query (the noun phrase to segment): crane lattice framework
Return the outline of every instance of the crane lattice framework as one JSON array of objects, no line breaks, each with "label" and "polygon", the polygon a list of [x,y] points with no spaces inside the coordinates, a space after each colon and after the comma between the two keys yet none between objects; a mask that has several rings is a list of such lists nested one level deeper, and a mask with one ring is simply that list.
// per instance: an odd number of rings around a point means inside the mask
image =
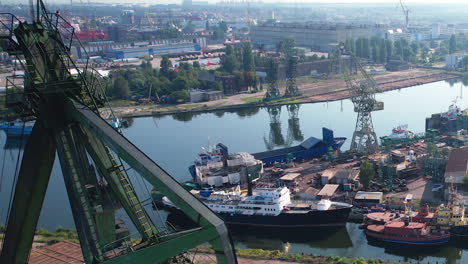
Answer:
[{"label": "crane lattice framework", "polygon": [[292,97],[301,95],[299,90],[296,82],[297,68],[298,57],[296,56],[287,56],[286,59],[286,84],[285,97]]},{"label": "crane lattice framework", "polygon": [[[24,82],[20,85],[12,81],[7,81],[6,104],[13,118],[34,119],[35,123],[32,133],[25,148],[15,188],[12,204],[7,223],[3,246],[0,257],[0,263],[22,264],[27,262],[38,220],[57,151],[85,263],[162,263],[200,244],[208,242],[213,246],[219,263],[237,263],[236,258],[226,225],[219,217],[187,191],[173,178],[99,116],[99,108],[105,106],[105,99],[97,72],[85,66],[78,68],[69,54],[72,43],[76,38],[73,27],[58,14],[48,12],[42,2],[38,0],[33,24],[21,21],[12,14],[0,14],[0,38],[9,44],[3,48],[24,62],[22,66],[25,72]],[[189,230],[177,231],[156,227],[141,203],[127,175],[121,159],[187,214],[199,227]],[[122,207],[133,223],[142,241],[136,244],[127,243],[130,237],[119,237],[115,229],[115,210]],[[72,76],[71,69],[78,71],[78,76]]]},{"label": "crane lattice framework", "polygon": [[[354,105],[354,111],[358,113],[356,124],[351,143],[350,149],[358,152],[373,153],[378,152],[378,140],[375,132],[373,126],[371,113],[374,111],[383,110],[383,102],[380,102],[375,99],[375,94],[378,90],[377,84],[375,82],[367,73],[361,65],[357,58],[351,53],[347,53],[345,49],[344,43],[340,43],[335,51],[330,55],[333,57],[331,71],[343,73],[346,85],[351,95],[351,99]],[[348,59],[344,63],[342,58],[344,54]]]},{"label": "crane lattice framework", "polygon": [[265,97],[264,99],[268,101],[269,100],[273,100],[277,99],[281,97],[278,87],[278,66],[279,62],[277,58],[271,58],[268,63],[269,63],[268,67],[266,80],[268,84],[267,93],[266,91]]}]

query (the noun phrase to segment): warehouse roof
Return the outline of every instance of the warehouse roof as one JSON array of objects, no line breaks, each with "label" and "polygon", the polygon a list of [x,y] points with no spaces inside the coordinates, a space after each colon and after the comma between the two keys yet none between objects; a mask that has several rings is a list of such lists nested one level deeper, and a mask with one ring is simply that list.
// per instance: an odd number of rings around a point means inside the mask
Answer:
[{"label": "warehouse roof", "polygon": [[368,192],[358,191],[355,196],[355,200],[381,200],[383,197],[383,193],[381,192]]},{"label": "warehouse roof", "polygon": [[309,137],[309,138],[300,144],[300,146],[304,147],[306,149],[310,149],[322,141],[322,140],[319,139],[314,137]]},{"label": "warehouse roof", "polygon": [[335,193],[339,186],[338,184],[326,184],[320,191],[317,195],[320,196],[324,197],[322,196],[331,197]]},{"label": "warehouse roof", "polygon": [[299,173],[291,173],[287,174],[281,177],[280,180],[287,181],[291,181],[295,179],[296,178],[302,174]]}]

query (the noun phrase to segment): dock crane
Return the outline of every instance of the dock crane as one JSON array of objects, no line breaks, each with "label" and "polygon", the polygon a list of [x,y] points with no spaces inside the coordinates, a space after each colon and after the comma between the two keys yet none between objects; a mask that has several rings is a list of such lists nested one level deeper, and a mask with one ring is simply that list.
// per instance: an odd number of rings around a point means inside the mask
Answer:
[{"label": "dock crane", "polygon": [[[0,263],[22,264],[27,262],[56,154],[58,154],[64,180],[84,259],[87,264],[163,263],[205,242],[212,244],[218,263],[237,263],[231,239],[225,224],[217,215],[187,191],[163,169],[106,122],[100,115],[100,108],[106,107],[106,100],[99,74],[86,64],[77,66],[70,56],[71,43],[78,42],[73,27],[57,13],[49,12],[41,0],[37,0],[33,23],[28,23],[9,13],[0,14],[0,37],[5,51],[20,58],[25,74],[24,82],[20,85],[7,81],[5,101],[7,109],[2,118],[10,120],[19,118],[23,120],[35,120],[34,127],[25,148],[14,188],[12,204],[7,221],[6,230],[0,257]],[[189,230],[177,231],[156,227],[141,203],[127,174],[126,163],[151,185],[170,199],[199,226]],[[129,237],[119,238],[115,231],[115,211],[121,206],[136,228],[139,238],[137,243],[128,243]],[[72,69],[78,72],[76,76],[71,74]]]},{"label": "dock crane", "polygon": [[400,0],[400,5],[402,9],[405,19],[405,29],[407,29],[409,25],[409,14],[411,10],[405,5],[403,4],[402,0]]},{"label": "dock crane", "polygon": [[[345,45],[342,41],[330,55],[331,59],[330,74],[335,72],[343,74],[347,89],[349,90],[354,107],[354,111],[358,114],[354,133],[352,138],[350,150],[359,152],[370,153],[374,153],[378,151],[378,145],[377,136],[374,130],[371,113],[374,111],[383,110],[384,106],[383,102],[380,102],[375,99],[375,94],[378,90],[377,84],[366,72],[354,54],[346,50]],[[346,56],[346,63],[343,59],[343,56]]]}]

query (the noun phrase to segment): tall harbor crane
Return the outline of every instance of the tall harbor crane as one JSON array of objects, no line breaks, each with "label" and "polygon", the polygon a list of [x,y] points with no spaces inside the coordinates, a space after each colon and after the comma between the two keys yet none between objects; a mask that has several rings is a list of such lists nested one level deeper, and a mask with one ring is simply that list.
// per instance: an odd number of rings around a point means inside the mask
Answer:
[{"label": "tall harbor crane", "polygon": [[402,0],[400,0],[400,5],[402,9],[405,19],[405,29],[407,29],[409,25],[409,14],[411,10],[405,5],[403,4]]},{"label": "tall harbor crane", "polygon": [[[235,253],[226,225],[219,217],[187,191],[164,170],[100,117],[99,109],[107,105],[99,74],[86,64],[77,66],[70,55],[70,47],[77,39],[73,27],[58,14],[49,12],[42,2],[38,0],[32,24],[22,21],[12,14],[6,13],[0,14],[0,37],[4,50],[20,59],[25,75],[22,83],[7,80],[6,95],[6,104],[8,111],[2,118],[9,119],[36,120],[32,132],[26,145],[14,188],[12,203],[8,213],[6,230],[0,257],[0,263],[22,264],[27,262],[56,154],[58,155],[66,188],[84,259],[87,264],[148,263],[163,263],[199,245],[208,242],[213,246],[218,263],[236,263]],[[124,164],[127,164],[147,182],[166,196],[198,224],[197,228],[179,231],[156,226],[141,203],[129,178]],[[120,237],[116,230],[115,211],[122,207],[137,230],[138,243],[129,243],[130,236]],[[71,70],[78,72],[76,76],[71,74]]]},{"label": "tall harbor crane", "polygon": [[[366,72],[358,60],[353,54],[346,51],[344,43],[340,43],[331,55],[332,59],[330,70],[332,72],[342,73],[347,87],[350,92],[351,100],[354,105],[354,111],[358,114],[356,124],[351,143],[350,149],[358,152],[373,153],[378,152],[378,143],[376,134],[373,127],[371,112],[376,111],[383,110],[384,104],[375,99],[375,94],[378,90],[377,84]],[[342,58],[344,54],[345,59]]]}]

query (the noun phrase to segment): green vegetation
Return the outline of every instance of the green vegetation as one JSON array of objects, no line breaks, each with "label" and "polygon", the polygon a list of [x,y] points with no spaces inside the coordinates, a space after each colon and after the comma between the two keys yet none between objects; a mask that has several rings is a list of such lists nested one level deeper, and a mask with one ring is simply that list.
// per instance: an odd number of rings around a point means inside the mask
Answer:
[{"label": "green vegetation", "polygon": [[360,169],[360,175],[359,173],[360,182],[363,184],[364,188],[367,188],[374,177],[375,175],[375,170],[373,164],[368,161],[365,161],[361,164]]},{"label": "green vegetation", "polygon": [[[78,236],[75,230],[69,229],[64,228],[60,226],[58,226],[55,231],[49,231],[43,228],[36,230],[35,235],[34,242],[38,243],[42,243],[51,244],[66,240],[71,242],[78,243],[79,243],[79,241]],[[6,230],[4,225],[0,225],[0,238],[3,238],[4,234]]]},{"label": "green vegetation", "polygon": [[36,242],[43,243],[51,244],[62,241],[66,240],[72,242],[79,243],[78,235],[77,234],[75,230],[69,229],[64,228],[59,226],[56,230],[52,232],[42,228],[36,231],[36,236],[34,241]]},{"label": "green vegetation", "polygon": [[[448,39],[439,42],[434,40],[433,40],[428,43],[422,43],[415,41],[410,42],[403,38],[395,41],[387,40],[376,37],[368,38],[351,38],[346,40],[345,43],[346,50],[352,53],[358,57],[369,59],[369,61],[376,63],[386,63],[390,60],[401,60],[415,64],[431,66],[435,63],[444,61],[446,55],[461,51],[468,51],[468,37],[457,37],[453,35]],[[465,70],[468,70],[468,58],[459,66]]]},{"label": "green vegetation", "polygon": [[261,102],[263,97],[263,95],[256,95],[258,96],[247,97],[241,98],[242,101],[246,103],[252,103]]},{"label": "green vegetation", "polygon": [[466,174],[463,178],[463,189],[466,193],[468,190],[468,174]]},{"label": "green vegetation", "polygon": [[[357,258],[356,259],[344,257],[334,256],[322,256],[303,254],[295,254],[285,253],[278,250],[249,249],[236,249],[236,254],[238,257],[251,259],[266,260],[272,260],[287,261],[301,263],[324,264],[390,264],[394,264],[391,262],[387,262],[380,260]],[[199,253],[200,252],[212,253],[213,251],[207,247],[202,246],[197,248]]]}]

